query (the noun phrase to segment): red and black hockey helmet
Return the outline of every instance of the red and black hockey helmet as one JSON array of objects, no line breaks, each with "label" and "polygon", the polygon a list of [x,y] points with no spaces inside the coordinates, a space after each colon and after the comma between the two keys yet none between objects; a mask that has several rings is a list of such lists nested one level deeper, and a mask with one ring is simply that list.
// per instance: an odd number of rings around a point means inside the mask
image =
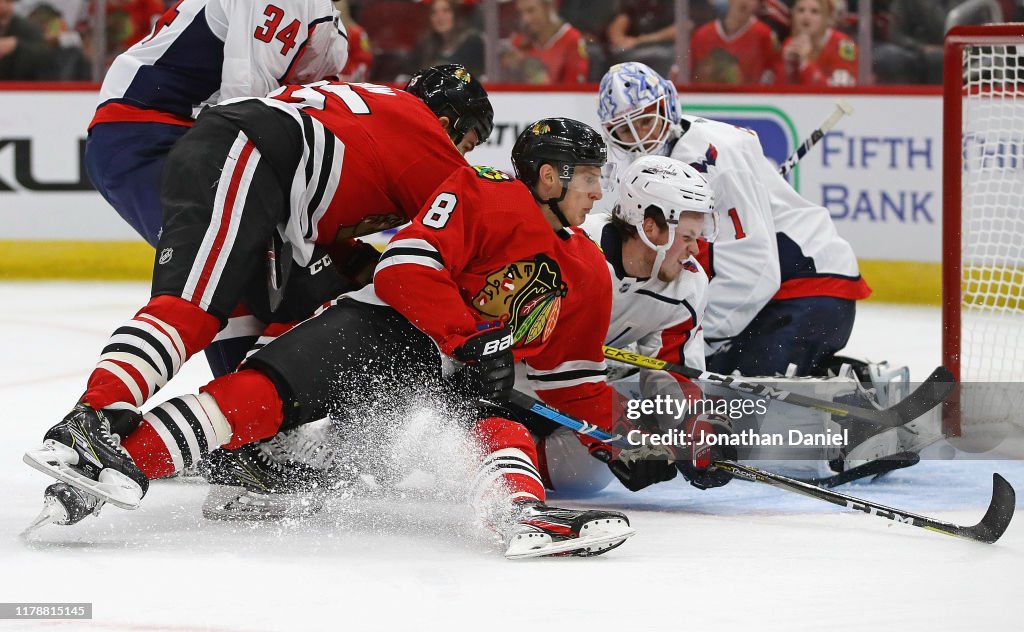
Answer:
[{"label": "red and black hockey helmet", "polygon": [[406,91],[421,99],[438,117],[447,117],[450,122],[450,136],[457,146],[471,129],[476,129],[480,144],[487,140],[493,129],[493,109],[485,89],[463,66],[456,64],[446,64],[423,69],[412,76],[405,88]]}]

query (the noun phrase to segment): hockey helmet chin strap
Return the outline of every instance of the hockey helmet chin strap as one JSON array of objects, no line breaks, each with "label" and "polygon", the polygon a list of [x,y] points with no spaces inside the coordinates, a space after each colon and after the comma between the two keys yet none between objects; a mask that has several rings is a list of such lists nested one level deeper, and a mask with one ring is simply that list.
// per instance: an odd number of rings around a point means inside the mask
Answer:
[{"label": "hockey helmet chin strap", "polygon": [[643,223],[635,225],[639,237],[644,244],[656,252],[656,257],[654,261],[650,275],[651,279],[657,278],[659,272],[669,250],[673,244],[675,236],[675,227],[677,222],[668,219],[668,239],[666,243],[660,246],[653,244],[647,236],[644,230]]},{"label": "hockey helmet chin strap", "polygon": [[558,170],[558,174],[560,186],[560,194],[556,199],[555,197],[544,199],[539,196],[536,191],[531,191],[535,199],[541,203],[547,205],[552,211],[562,226],[567,230],[571,227],[571,225],[560,208],[558,203],[565,199],[568,191],[568,182],[571,181],[574,171],[574,165],[570,164],[560,164]]}]

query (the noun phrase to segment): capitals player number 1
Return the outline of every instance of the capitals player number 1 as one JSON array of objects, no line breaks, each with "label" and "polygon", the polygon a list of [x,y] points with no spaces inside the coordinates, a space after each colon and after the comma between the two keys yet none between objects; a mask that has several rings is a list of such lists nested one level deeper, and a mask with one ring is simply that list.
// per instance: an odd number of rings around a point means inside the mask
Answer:
[{"label": "capitals player number 1", "polygon": [[730,208],[727,213],[733,224],[735,232],[735,239],[741,239],[746,236],[736,208]]},{"label": "capitals player number 1", "polygon": [[456,206],[457,202],[457,198],[454,194],[446,192],[441,192],[435,199],[422,220],[423,225],[433,228],[438,229],[444,228]]}]

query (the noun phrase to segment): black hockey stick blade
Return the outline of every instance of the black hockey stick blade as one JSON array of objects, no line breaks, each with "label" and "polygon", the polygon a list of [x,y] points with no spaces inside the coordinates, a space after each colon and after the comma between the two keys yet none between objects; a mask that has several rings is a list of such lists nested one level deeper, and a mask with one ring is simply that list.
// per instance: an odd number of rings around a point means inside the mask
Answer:
[{"label": "black hockey stick blade", "polygon": [[960,532],[951,534],[986,543],[994,543],[1003,535],[1011,521],[1015,510],[1015,491],[1008,481],[998,473],[993,473],[993,492],[989,507],[981,521],[972,527],[960,527]]},{"label": "black hockey stick blade", "polygon": [[924,382],[907,397],[888,410],[893,411],[902,425],[919,417],[943,402],[954,389],[956,385],[956,379],[950,370],[944,366],[938,366]]},{"label": "black hockey stick blade", "polygon": [[824,488],[831,488],[868,477],[878,477],[893,471],[915,465],[920,461],[920,456],[913,452],[901,452],[868,462],[828,477],[812,478],[801,478],[795,479]]}]

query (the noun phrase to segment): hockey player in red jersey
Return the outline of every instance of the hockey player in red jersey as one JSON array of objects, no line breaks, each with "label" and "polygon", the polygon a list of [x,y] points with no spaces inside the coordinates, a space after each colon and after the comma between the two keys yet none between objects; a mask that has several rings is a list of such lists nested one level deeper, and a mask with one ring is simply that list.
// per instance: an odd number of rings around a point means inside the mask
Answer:
[{"label": "hockey player in red jersey", "polygon": [[[164,223],[154,269],[151,301],[112,335],[87,383],[86,391],[69,418],[92,417],[105,408],[108,416],[134,419],[136,410],[173,376],[188,358],[208,346],[240,301],[265,323],[287,323],[307,317],[321,304],[348,289],[334,272],[324,247],[409,220],[447,176],[466,164],[454,143],[474,145],[490,133],[492,110],[480,84],[461,70],[439,75],[437,85],[412,87],[422,98],[381,86],[329,83],[286,87],[275,98],[247,99],[210,109],[172,150],[164,177]],[[423,99],[449,101],[453,140]],[[276,257],[267,260],[271,242]]]},{"label": "hockey player in red jersey", "polygon": [[[112,436],[105,411],[81,406],[48,433],[42,449],[29,452],[25,458],[41,470],[68,483],[69,493],[49,497],[48,504],[62,524],[80,519],[106,501],[125,508],[136,508],[148,488],[148,480],[177,470],[217,446],[236,447],[320,418],[335,408],[375,399],[380,403],[408,393],[447,389],[461,402],[501,402],[514,382],[514,361],[523,360],[530,368],[530,379],[550,385],[543,397],[551,404],[606,428],[611,424],[612,392],[605,382],[601,342],[608,323],[611,293],[599,249],[576,229],[601,194],[599,181],[607,150],[599,134],[582,123],[566,119],[544,119],[523,131],[512,154],[521,182],[489,167],[460,168],[436,190],[413,224],[398,233],[383,254],[372,285],[342,298],[253,354],[239,372],[213,380],[196,396],[176,397],[148,412],[120,447]],[[473,416],[472,435],[486,455],[472,492],[477,510],[505,537],[507,558],[560,554],[595,555],[616,547],[633,534],[626,517],[616,512],[563,510],[546,506],[533,441],[527,429],[506,417],[502,407],[481,406]],[[464,364],[451,382],[442,382],[442,366]]]}]

